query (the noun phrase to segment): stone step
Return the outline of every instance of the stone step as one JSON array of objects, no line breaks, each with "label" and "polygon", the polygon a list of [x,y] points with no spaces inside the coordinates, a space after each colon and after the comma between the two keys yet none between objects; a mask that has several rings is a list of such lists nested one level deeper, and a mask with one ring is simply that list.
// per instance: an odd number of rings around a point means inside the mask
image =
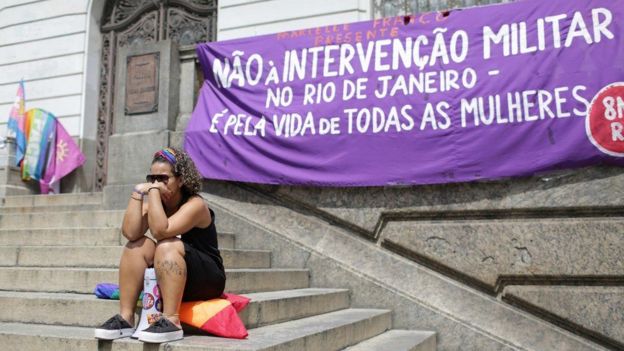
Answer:
[{"label": "stone step", "polygon": [[[113,268],[118,267],[123,248],[123,246],[11,246],[0,247],[0,266],[39,267],[78,267],[101,268]],[[220,249],[225,268],[271,268],[271,252],[266,250],[254,250]]]},{"label": "stone step", "polygon": [[[110,300],[98,299],[94,295],[62,293],[20,292],[0,291],[0,321],[5,322],[92,327],[98,326],[109,317],[119,312],[119,304],[117,300]],[[247,328],[252,328],[325,313],[349,307],[349,295],[347,289],[310,289],[285,290],[272,292],[252,293],[244,295],[251,299],[250,303],[240,315]]]},{"label": "stone step", "polygon": [[[125,244],[127,241],[123,236],[119,227],[85,227],[83,228],[43,228],[21,229],[0,229],[0,246],[22,246],[20,245],[49,246],[82,246],[87,245],[92,246]],[[218,233],[219,248],[235,248],[235,235],[231,233]]]},{"label": "stone step", "polygon": [[3,206],[12,207],[48,206],[65,205],[78,205],[103,204],[103,197],[101,192],[96,193],[76,193],[52,195],[35,195],[13,196],[9,196],[1,200]]},{"label": "stone step", "polygon": [[51,246],[62,245],[62,246],[73,245],[77,246],[90,245],[96,246],[101,245],[120,245],[122,236],[120,228],[106,227],[75,227],[73,228],[38,228],[16,229],[0,229],[0,245],[5,246],[38,245],[42,246],[45,245]]},{"label": "stone step", "polygon": [[[118,283],[118,270],[106,268],[58,268],[36,267],[0,267],[0,290],[15,291],[60,292],[83,293],[91,293],[98,283]],[[309,287],[309,271],[305,269],[226,269],[227,282],[226,287],[226,292],[239,293],[296,289]]]},{"label": "stone step", "polygon": [[389,331],[342,350],[345,351],[386,351],[390,350],[395,351],[436,351],[436,333],[428,331],[398,330],[389,330]]},{"label": "stone step", "polygon": [[348,308],[350,304],[349,289],[336,289],[308,288],[306,289],[286,290],[270,292],[250,293],[244,295],[251,299],[250,303],[240,315],[247,328],[254,328],[295,319],[298,319],[342,309]]},{"label": "stone step", "polygon": [[52,228],[92,227],[120,227],[124,215],[124,211],[114,210],[116,211],[84,211],[79,213],[70,211],[64,212],[36,212],[21,214],[13,214],[0,216],[0,227],[4,229]]},{"label": "stone step", "polygon": [[[179,341],[154,346],[151,350],[186,351],[248,351],[252,350],[263,351],[274,351],[293,350],[302,351],[321,350],[326,351],[339,350],[379,334],[391,327],[391,313],[387,310],[361,309],[346,309],[325,314],[267,326],[249,330],[249,337],[244,340],[228,339],[208,336],[190,335]],[[106,349],[112,351],[142,351],[146,349],[144,343],[127,338],[109,342],[98,341],[93,338],[93,328],[13,323],[0,323],[0,342],[5,350],[36,351],[47,349],[81,351]]]},{"label": "stone step", "polygon": [[88,211],[103,210],[103,204],[77,204],[73,205],[61,205],[39,206],[6,206],[0,207],[0,215],[13,214],[22,214],[36,212],[49,212],[84,211]]}]

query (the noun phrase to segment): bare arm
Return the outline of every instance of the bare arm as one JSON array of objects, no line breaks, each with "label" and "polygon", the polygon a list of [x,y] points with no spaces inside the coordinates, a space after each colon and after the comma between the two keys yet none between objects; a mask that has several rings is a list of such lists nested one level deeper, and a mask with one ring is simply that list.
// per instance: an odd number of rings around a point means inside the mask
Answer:
[{"label": "bare arm", "polygon": [[[146,214],[147,210],[147,205],[143,203],[142,197],[137,193],[133,193],[130,198],[124,215],[122,226],[122,233],[129,241],[134,241],[142,237],[146,232],[148,227],[148,223]],[[139,184],[135,189],[141,191],[145,184]]]},{"label": "bare arm", "polygon": [[204,227],[210,224],[212,220],[208,208],[201,197],[194,197],[182,205],[171,217],[167,218],[161,201],[161,197],[160,193],[162,190],[152,187],[148,194],[148,206],[147,217],[150,230],[155,239],[160,240],[173,237],[187,232],[194,227],[199,226]]}]

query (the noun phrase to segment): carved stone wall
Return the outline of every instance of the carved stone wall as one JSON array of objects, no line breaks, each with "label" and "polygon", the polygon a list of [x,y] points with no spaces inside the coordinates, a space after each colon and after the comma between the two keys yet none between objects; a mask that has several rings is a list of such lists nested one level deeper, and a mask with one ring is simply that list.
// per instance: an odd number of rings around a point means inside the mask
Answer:
[{"label": "carved stone wall", "polygon": [[113,125],[114,95],[116,64],[115,59],[119,48],[142,45],[170,39],[180,46],[193,45],[197,43],[214,40],[216,36],[217,0],[113,0],[107,2],[101,22],[101,27],[103,43],[100,72],[100,80],[99,107],[97,119],[97,138],[95,191],[101,190],[106,183],[106,175],[108,151],[108,139],[114,130]]}]

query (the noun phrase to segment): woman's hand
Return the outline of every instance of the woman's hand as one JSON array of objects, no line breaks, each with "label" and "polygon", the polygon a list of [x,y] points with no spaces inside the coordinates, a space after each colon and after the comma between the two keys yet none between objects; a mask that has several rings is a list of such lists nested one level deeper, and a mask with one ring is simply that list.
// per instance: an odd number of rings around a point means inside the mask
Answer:
[{"label": "woman's hand", "polygon": [[172,193],[167,187],[164,183],[156,181],[157,182],[151,183],[145,183],[149,185],[148,189],[154,188],[158,188],[160,193],[161,199],[165,201],[169,200],[172,195]]},{"label": "woman's hand", "polygon": [[153,184],[149,183],[140,183],[134,186],[134,192],[137,192],[143,195],[147,195],[147,194],[149,187]]}]

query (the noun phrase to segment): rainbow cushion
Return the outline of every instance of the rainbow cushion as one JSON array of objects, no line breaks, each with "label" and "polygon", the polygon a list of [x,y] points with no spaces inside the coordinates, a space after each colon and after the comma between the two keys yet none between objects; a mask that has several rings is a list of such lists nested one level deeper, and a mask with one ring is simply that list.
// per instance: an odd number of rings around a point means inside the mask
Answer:
[{"label": "rainbow cushion", "polygon": [[237,313],[241,311],[248,305],[250,299],[242,296],[224,293],[222,298],[213,299],[205,301],[182,302],[179,313],[181,322],[196,327],[216,336],[231,338],[242,339],[246,338],[248,334],[246,328]]}]

